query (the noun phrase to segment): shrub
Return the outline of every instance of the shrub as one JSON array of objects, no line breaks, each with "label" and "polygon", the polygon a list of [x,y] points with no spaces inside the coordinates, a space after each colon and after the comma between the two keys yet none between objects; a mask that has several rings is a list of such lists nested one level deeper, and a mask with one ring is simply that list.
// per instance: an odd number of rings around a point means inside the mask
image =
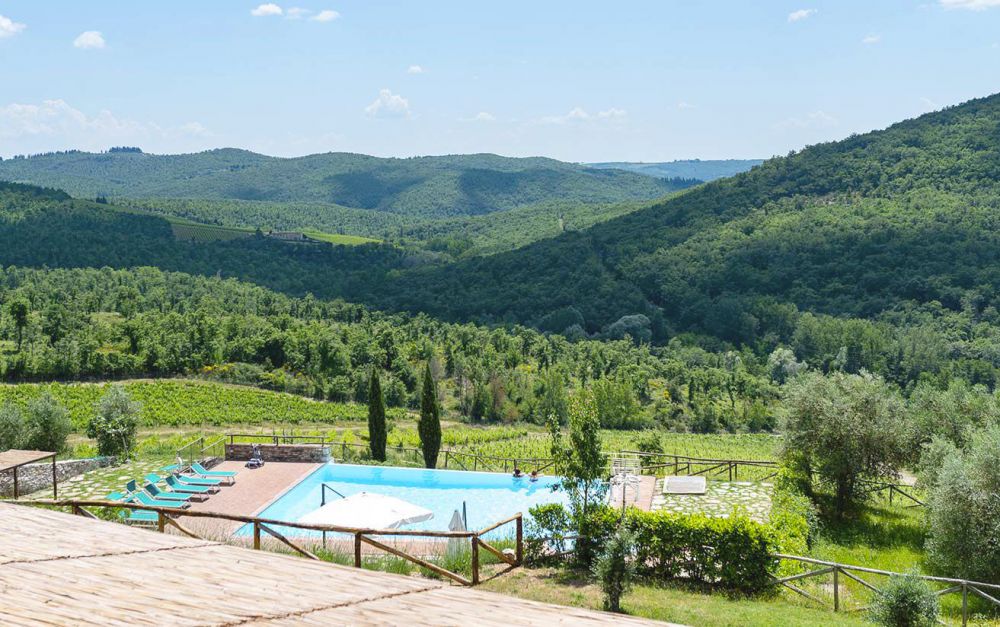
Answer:
[{"label": "shrub", "polygon": [[561,554],[567,550],[567,543],[565,539],[572,529],[571,519],[565,507],[558,503],[549,503],[536,506],[529,509],[530,518],[525,531],[525,560],[530,565],[540,565],[550,560],[554,554]]},{"label": "shrub", "polygon": [[97,403],[96,412],[88,424],[87,435],[97,441],[99,455],[114,456],[124,459],[129,459],[135,447],[135,441],[141,407],[140,403],[134,402],[122,386],[113,384]]},{"label": "shrub", "polygon": [[27,444],[29,448],[60,453],[65,450],[67,437],[71,431],[72,427],[68,411],[47,392],[30,401],[27,407],[27,417],[28,439]]},{"label": "shrub", "polygon": [[779,535],[769,526],[761,524],[741,515],[724,518],[672,513],[664,511],[648,512],[632,508],[627,511],[623,520],[620,511],[607,506],[593,506],[585,519],[573,519],[561,504],[551,504],[530,510],[533,519],[528,528],[528,554],[543,560],[546,548],[542,540],[554,537],[563,538],[566,533],[584,527],[588,534],[577,540],[575,553],[577,565],[592,568],[585,555],[604,555],[618,528],[624,528],[634,539],[635,566],[637,575],[660,580],[683,578],[695,582],[750,593],[762,591],[769,586],[778,566],[777,561],[770,556],[779,549]]},{"label": "shrub", "polygon": [[633,557],[635,542],[633,534],[627,529],[619,528],[608,540],[595,561],[592,571],[600,585],[604,596],[604,609],[614,612],[621,612],[620,602],[621,598],[630,588],[636,572],[636,565]]},{"label": "shrub", "polygon": [[771,555],[778,548],[773,530],[742,515],[718,518],[697,514],[677,514],[664,511],[646,512],[632,509],[628,511],[624,524],[636,535],[636,559],[639,575],[665,580],[682,577],[697,582],[750,593],[763,590],[770,585],[772,573],[776,572],[777,562]]},{"label": "shrub", "polygon": [[22,446],[26,438],[26,427],[23,415],[18,407],[8,402],[0,406],[0,451],[19,448]]},{"label": "shrub", "polygon": [[775,480],[770,517],[770,525],[775,534],[775,541],[780,551],[784,553],[802,555],[806,554],[811,546],[819,525],[819,516],[815,505],[809,497],[804,494],[797,478],[788,469],[782,469]]},{"label": "shrub", "polygon": [[869,616],[872,622],[889,627],[929,627],[936,624],[939,612],[939,599],[927,582],[911,575],[891,576],[884,588],[876,594],[869,610]]}]

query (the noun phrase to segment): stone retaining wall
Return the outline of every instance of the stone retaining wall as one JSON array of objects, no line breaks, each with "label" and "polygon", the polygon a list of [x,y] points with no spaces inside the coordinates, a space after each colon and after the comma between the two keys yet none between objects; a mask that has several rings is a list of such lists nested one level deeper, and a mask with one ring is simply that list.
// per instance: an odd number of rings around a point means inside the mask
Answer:
[{"label": "stone retaining wall", "polygon": [[[29,464],[18,468],[18,491],[21,496],[45,489],[51,489],[52,475],[52,467],[51,460],[39,463]],[[116,462],[114,457],[97,457],[93,458],[58,461],[56,465],[57,481],[60,483],[70,478],[92,470],[112,465]],[[8,470],[0,474],[0,497],[8,497],[13,495],[13,470]]]},{"label": "stone retaining wall", "polygon": [[[316,444],[260,444],[261,457],[266,462],[288,462],[325,463],[331,459],[329,447]],[[249,460],[252,454],[252,444],[225,444],[225,460],[245,461]]]}]

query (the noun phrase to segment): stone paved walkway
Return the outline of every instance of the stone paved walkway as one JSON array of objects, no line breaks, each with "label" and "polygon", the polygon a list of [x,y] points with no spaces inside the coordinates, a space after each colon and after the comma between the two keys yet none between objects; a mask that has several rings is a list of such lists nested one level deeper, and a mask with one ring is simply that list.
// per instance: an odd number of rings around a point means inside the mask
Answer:
[{"label": "stone paved walkway", "polygon": [[762,522],[768,522],[771,506],[771,495],[773,487],[771,483],[709,481],[705,495],[671,495],[663,494],[663,478],[658,478],[652,502],[652,510],[665,510],[677,513],[700,513],[715,517],[727,517],[736,509],[743,509],[752,519]]},{"label": "stone paved walkway", "polygon": [[[145,475],[152,472],[162,475],[161,468],[171,463],[168,458],[131,461],[121,465],[97,469],[71,478],[59,483],[58,495],[62,499],[103,499],[111,492],[124,491],[125,485],[130,479],[142,480]],[[29,499],[47,499],[52,497],[51,488],[47,487],[39,491],[23,497]]]}]

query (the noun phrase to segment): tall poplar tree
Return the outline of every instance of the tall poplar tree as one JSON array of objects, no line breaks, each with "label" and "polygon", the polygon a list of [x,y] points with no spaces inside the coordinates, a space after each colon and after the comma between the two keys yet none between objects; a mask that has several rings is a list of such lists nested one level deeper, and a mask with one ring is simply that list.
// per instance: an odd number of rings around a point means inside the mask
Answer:
[{"label": "tall poplar tree", "polygon": [[440,409],[437,397],[436,384],[428,361],[425,371],[421,402],[421,412],[418,427],[418,432],[426,468],[436,468],[442,437],[440,419]]},{"label": "tall poplar tree", "polygon": [[386,461],[386,450],[387,432],[385,408],[382,391],[377,369],[373,367],[370,381],[368,407],[369,442],[372,459],[379,461]]}]

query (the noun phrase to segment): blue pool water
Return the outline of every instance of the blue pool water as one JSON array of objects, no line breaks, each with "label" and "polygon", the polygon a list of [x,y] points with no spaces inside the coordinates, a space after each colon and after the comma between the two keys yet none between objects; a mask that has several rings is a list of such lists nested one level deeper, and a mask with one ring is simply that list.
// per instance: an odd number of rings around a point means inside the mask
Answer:
[{"label": "blue pool water", "polygon": [[[527,517],[529,508],[544,503],[569,503],[565,492],[551,489],[561,481],[559,477],[542,476],[534,483],[526,477],[515,479],[510,474],[353,465],[329,462],[304,479],[258,515],[263,518],[294,522],[321,506],[321,487],[323,483],[346,496],[362,492],[376,493],[398,498],[434,511],[433,519],[404,527],[408,529],[446,530],[455,510],[461,511],[465,502],[469,529],[479,529],[521,512]],[[238,531],[238,535],[248,535],[251,531],[249,524]],[[327,502],[338,497],[327,489]],[[296,535],[305,534],[303,530],[287,530]]]}]

